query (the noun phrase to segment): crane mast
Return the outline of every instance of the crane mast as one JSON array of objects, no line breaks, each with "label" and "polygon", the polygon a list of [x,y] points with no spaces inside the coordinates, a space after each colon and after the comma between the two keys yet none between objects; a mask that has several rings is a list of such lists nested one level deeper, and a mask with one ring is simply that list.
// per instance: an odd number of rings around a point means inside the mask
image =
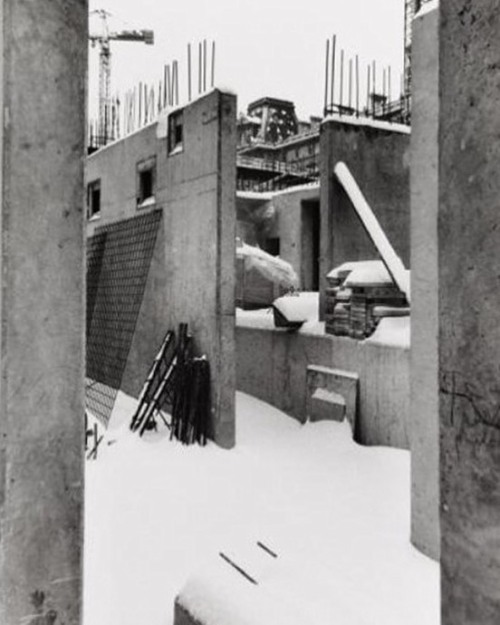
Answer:
[{"label": "crane mast", "polygon": [[102,30],[100,34],[89,34],[89,40],[93,46],[99,45],[99,83],[98,132],[101,144],[104,145],[113,137],[110,137],[111,115],[111,49],[110,44],[111,40],[120,41],[142,42],[148,45],[154,45],[154,32],[151,30],[126,30],[110,32],[108,24],[108,17],[111,15],[106,11],[101,9],[93,12],[98,15],[101,20]]}]

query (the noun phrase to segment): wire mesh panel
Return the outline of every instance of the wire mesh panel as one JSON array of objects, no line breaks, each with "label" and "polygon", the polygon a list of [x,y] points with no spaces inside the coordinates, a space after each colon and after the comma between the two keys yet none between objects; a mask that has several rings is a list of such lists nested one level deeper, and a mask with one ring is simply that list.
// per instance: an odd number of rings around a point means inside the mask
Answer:
[{"label": "wire mesh panel", "polygon": [[87,263],[87,351],[86,374],[86,408],[107,426],[117,394],[121,385],[144,294],[161,218],[161,210],[153,212],[98,228],[88,242]]}]

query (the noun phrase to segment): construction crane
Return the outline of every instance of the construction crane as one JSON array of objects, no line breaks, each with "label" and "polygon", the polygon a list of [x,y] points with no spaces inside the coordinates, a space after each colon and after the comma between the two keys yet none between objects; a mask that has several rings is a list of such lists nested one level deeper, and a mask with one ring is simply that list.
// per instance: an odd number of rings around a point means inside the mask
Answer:
[{"label": "construction crane", "polygon": [[110,44],[111,40],[122,41],[143,42],[147,45],[154,45],[154,32],[151,30],[135,30],[109,31],[108,18],[112,15],[105,10],[99,9],[90,13],[98,15],[101,21],[102,27],[101,33],[97,34],[89,34],[89,39],[93,47],[98,45],[100,49],[99,56],[99,115],[98,120],[100,141],[103,146],[108,142],[109,136],[111,93],[110,95],[111,77],[111,51]]}]

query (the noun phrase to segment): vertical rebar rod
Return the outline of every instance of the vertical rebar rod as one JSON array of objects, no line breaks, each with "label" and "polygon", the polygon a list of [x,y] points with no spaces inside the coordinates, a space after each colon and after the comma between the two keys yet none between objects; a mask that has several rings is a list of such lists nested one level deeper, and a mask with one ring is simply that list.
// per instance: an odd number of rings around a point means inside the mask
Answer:
[{"label": "vertical rebar rod", "polygon": [[356,115],[358,118],[359,114],[359,86],[360,88],[359,81],[359,58],[357,54],[356,53],[355,62],[355,70],[356,92]]},{"label": "vertical rebar rod", "polygon": [[171,74],[171,70],[170,65],[169,63],[166,67],[166,71],[167,93],[167,100],[168,106],[172,106],[172,93]]},{"label": "vertical rebar rod", "polygon": [[188,101],[190,102],[192,98],[191,69],[191,45],[189,42],[187,47],[188,57]]},{"label": "vertical rebar rod", "polygon": [[339,104],[339,111],[341,115],[342,113],[343,101],[343,97],[344,75],[344,51],[342,48],[341,52],[340,63],[340,81]]},{"label": "vertical rebar rod", "polygon": [[199,42],[199,47],[198,64],[199,62],[198,71],[198,94],[200,95],[202,91],[202,44],[203,43]]},{"label": "vertical rebar rod", "polygon": [[207,64],[207,43],[206,38],[203,42],[203,92],[206,92],[206,84]]},{"label": "vertical rebar rod", "polygon": [[168,106],[167,95],[167,91],[168,87],[167,82],[167,67],[165,63],[164,67],[163,86],[163,92],[162,96],[163,100],[163,108],[165,108]]},{"label": "vertical rebar rod", "polygon": [[176,96],[175,101],[175,105],[178,106],[179,104],[179,78],[178,61],[176,60],[174,61],[175,67],[175,92]]},{"label": "vertical rebar rod", "polygon": [[377,62],[373,61],[373,74],[372,78],[373,82],[373,87],[372,108],[372,114],[374,118],[375,116],[375,110],[376,90],[376,63]]},{"label": "vertical rebar rod", "polygon": [[366,103],[367,107],[367,116],[369,116],[370,110],[370,101],[371,81],[371,68],[369,64],[368,63],[367,70],[367,99]]},{"label": "vertical rebar rod", "polygon": [[352,59],[349,59],[349,64],[348,95],[348,103],[349,109],[352,109],[352,95],[353,67],[353,63]]},{"label": "vertical rebar rod", "polygon": [[142,82],[139,82],[138,93],[139,104],[138,109],[138,126],[136,127],[140,128],[142,123]]},{"label": "vertical rebar rod", "polygon": [[389,102],[393,101],[392,100],[392,94],[391,75],[391,66],[389,66],[388,69],[388,94]]},{"label": "vertical rebar rod", "polygon": [[334,95],[335,75],[336,53],[336,35],[333,35],[332,39],[331,60],[331,73],[330,96],[330,106],[333,113],[334,101]]},{"label": "vertical rebar rod", "polygon": [[211,88],[214,88],[215,84],[215,69],[216,49],[216,45],[214,40],[212,43],[212,48],[211,69]]},{"label": "vertical rebar rod", "polygon": [[328,38],[326,41],[325,70],[325,77],[324,100],[324,116],[326,116],[328,111],[328,98],[329,76],[329,69],[330,41]]}]

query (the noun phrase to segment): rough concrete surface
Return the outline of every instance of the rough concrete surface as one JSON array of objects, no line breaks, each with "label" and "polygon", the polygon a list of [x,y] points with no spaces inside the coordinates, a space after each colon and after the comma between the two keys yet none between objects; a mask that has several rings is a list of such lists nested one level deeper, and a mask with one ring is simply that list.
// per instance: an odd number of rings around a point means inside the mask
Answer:
[{"label": "rough concrete surface", "polygon": [[3,0],[2,5],[2,143],[1,273],[0,484],[0,622],[4,625],[78,625],[81,616],[84,418],[84,300],[83,159],[85,148],[85,119],[88,9],[86,0],[40,3],[33,0]]},{"label": "rough concrete surface", "polygon": [[352,339],[327,335],[309,335],[301,333],[292,333],[279,329],[273,330],[236,326],[236,339],[237,388],[273,405],[301,421],[305,421],[307,413],[308,381],[308,366],[313,365],[347,370],[359,375],[359,403],[355,438],[361,443],[369,445],[383,445],[408,449],[409,442],[409,349],[359,342]]},{"label": "rough concrete surface", "polygon": [[[224,447],[233,447],[235,438],[234,394],[235,384],[234,344],[234,328],[236,139],[236,97],[216,90],[183,108],[183,144],[181,150],[169,155],[166,139],[157,139],[156,123],[93,154],[87,161],[87,181],[101,179],[101,217],[89,224],[89,235],[96,226],[137,215],[146,210],[162,209],[163,217],[122,387],[137,397],[167,329],[177,330],[179,323],[187,322],[194,337],[196,352],[207,355],[211,367],[213,411],[212,433],[216,442]],[[137,207],[137,189],[136,172],[138,163],[153,156],[156,160],[156,180],[155,203],[146,209]]]},{"label": "rough concrete surface", "polygon": [[405,265],[409,267],[410,247],[410,195],[409,188],[410,136],[404,133],[329,120],[322,124],[320,137],[321,153],[321,231],[320,264],[321,316],[324,310],[324,289],[326,285],[326,274],[333,268],[347,261],[370,260],[378,257],[376,249],[363,228],[345,192],[334,176],[334,167],[340,161],[344,162],[352,173],[390,241]]},{"label": "rough concrete surface", "polygon": [[410,409],[412,481],[412,542],[420,550],[435,559],[439,559],[439,400],[438,379],[438,248],[437,233],[438,211],[438,123],[439,119],[438,66],[439,31],[438,11],[434,10],[416,18],[413,24],[412,55],[412,83],[413,87],[412,108],[411,165],[411,290],[412,296],[411,319],[411,405]]},{"label": "rough concrete surface", "polygon": [[500,117],[498,110],[500,87],[500,4],[498,0],[450,0],[440,5],[440,96],[439,215],[439,324],[441,527],[442,625],[497,625],[500,621],[500,293],[500,238],[499,215],[500,180]]}]

